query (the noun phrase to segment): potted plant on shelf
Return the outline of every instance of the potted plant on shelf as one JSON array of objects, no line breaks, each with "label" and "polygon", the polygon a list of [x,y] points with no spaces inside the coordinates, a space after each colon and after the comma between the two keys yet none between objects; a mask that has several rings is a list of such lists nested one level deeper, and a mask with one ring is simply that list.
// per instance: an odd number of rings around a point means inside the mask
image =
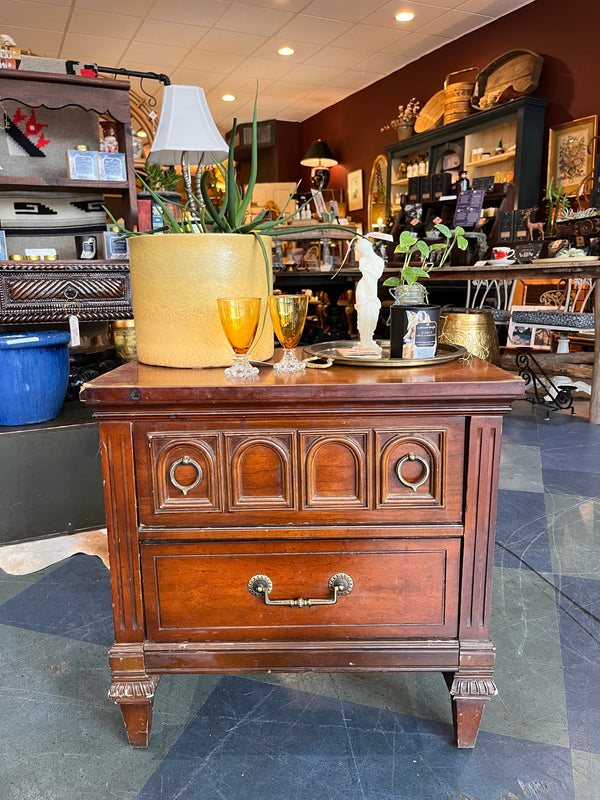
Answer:
[{"label": "potted plant on shelf", "polygon": [[417,101],[416,98],[411,98],[406,107],[399,105],[397,117],[381,128],[379,132],[384,132],[392,129],[396,130],[397,137],[399,141],[406,139],[413,135],[414,131],[414,125],[421,108],[420,101]]},{"label": "potted plant on shelf", "polygon": [[428,277],[431,270],[441,268],[449,257],[452,249],[455,245],[463,251],[467,248],[468,242],[464,235],[464,229],[459,226],[451,230],[441,222],[433,226],[443,240],[432,243],[414,237],[410,231],[403,231],[400,235],[399,242],[394,252],[405,256],[398,276],[387,278],[382,285],[389,287],[395,301],[390,310],[390,357],[395,358],[416,358],[431,357],[435,354],[439,324],[440,307],[428,305],[426,288],[419,280]]},{"label": "potted plant on shelf", "polygon": [[[214,177],[213,171],[204,169],[199,183],[201,198],[189,193],[188,201],[171,205],[140,176],[138,178],[162,217],[163,224],[158,230],[130,231],[119,225],[121,231],[129,238],[131,288],[138,358],[142,363],[172,367],[211,367],[226,366],[232,362],[232,354],[220,324],[216,299],[220,297],[261,297],[264,301],[263,323],[252,352],[257,361],[273,356],[274,336],[265,300],[272,291],[271,247],[267,237],[277,233],[277,228],[294,218],[297,209],[287,213],[286,208],[273,220],[265,208],[251,220],[248,211],[257,174],[257,101],[255,97],[252,131],[250,176],[244,196],[236,182],[234,145],[238,121],[234,120],[226,164],[216,164],[224,191],[219,208],[211,197],[209,181]],[[324,230],[321,224],[294,229],[300,231]]]},{"label": "potted plant on shelf", "polygon": [[151,192],[158,194],[164,199],[170,201],[176,201],[181,200],[181,194],[179,191],[179,186],[181,178],[173,166],[165,167],[158,164],[146,161],[144,168],[144,181],[149,190],[138,193],[138,197],[144,197],[151,199]]}]

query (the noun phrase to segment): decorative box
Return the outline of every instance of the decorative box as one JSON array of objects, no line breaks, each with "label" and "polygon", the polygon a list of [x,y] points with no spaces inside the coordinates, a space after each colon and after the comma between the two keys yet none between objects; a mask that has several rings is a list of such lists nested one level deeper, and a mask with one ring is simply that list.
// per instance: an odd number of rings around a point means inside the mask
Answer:
[{"label": "decorative box", "polygon": [[513,235],[514,237],[513,241],[517,242],[522,241],[528,241],[529,235],[527,224],[527,220],[524,214],[525,209],[518,209],[513,212],[514,216],[514,230]]},{"label": "decorative box", "polygon": [[106,260],[116,259],[127,259],[129,255],[128,243],[127,239],[121,231],[117,229],[116,231],[111,230],[103,232],[104,252]]},{"label": "decorative box", "polygon": [[125,153],[105,152],[97,152],[99,180],[120,181],[125,182],[127,178],[125,159]]},{"label": "decorative box", "polygon": [[433,199],[439,199],[443,196],[451,195],[452,187],[452,178],[450,173],[439,173],[433,175],[432,182],[432,187]]},{"label": "decorative box", "polygon": [[85,180],[98,180],[99,178],[97,155],[96,151],[74,149],[67,151],[67,157],[68,175],[70,179]]},{"label": "decorative box", "polygon": [[499,211],[498,216],[498,233],[497,235],[498,243],[510,243],[514,241],[514,218],[513,211]]},{"label": "decorative box", "polygon": [[425,202],[429,201],[433,199],[432,190],[432,182],[433,176],[429,175],[425,175],[423,176],[419,176],[419,194],[421,202]]},{"label": "decorative box", "polygon": [[408,199],[411,203],[420,201],[420,179],[417,175],[417,177],[412,177],[408,179]]}]

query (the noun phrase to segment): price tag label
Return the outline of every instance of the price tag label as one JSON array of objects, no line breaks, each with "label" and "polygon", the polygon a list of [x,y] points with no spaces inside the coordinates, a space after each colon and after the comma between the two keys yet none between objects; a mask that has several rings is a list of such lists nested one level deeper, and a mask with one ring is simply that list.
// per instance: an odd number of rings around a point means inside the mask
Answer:
[{"label": "price tag label", "polygon": [[81,342],[80,337],[79,321],[76,315],[69,315],[68,319],[69,323],[70,337],[71,335],[70,346],[75,347],[79,346]]}]

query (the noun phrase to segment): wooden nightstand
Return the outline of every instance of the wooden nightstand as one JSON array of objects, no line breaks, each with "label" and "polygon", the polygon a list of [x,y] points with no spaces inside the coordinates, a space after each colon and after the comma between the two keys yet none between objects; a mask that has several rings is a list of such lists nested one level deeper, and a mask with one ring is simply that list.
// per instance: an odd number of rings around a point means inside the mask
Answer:
[{"label": "wooden nightstand", "polygon": [[85,385],[81,395],[99,421],[110,545],[115,641],[110,653],[112,683],[109,695],[120,705],[131,744],[147,746],[154,692],[161,674],[175,672],[349,671],[442,671],[450,687],[458,747],[474,746],[485,701],[497,691],[493,681],[494,648],[489,639],[490,592],[502,416],[522,393],[523,383],[484,361],[475,360],[428,367],[388,369],[339,366],[280,378],[268,367],[255,379],[239,384],[227,382],[222,369],[182,370],[149,367],[132,362]]}]

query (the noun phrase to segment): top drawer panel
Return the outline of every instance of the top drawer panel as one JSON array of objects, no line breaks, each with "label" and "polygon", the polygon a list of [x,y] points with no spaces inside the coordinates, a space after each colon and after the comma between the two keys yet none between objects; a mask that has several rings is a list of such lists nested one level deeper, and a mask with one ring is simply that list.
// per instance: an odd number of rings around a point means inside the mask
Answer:
[{"label": "top drawer panel", "polygon": [[255,525],[284,525],[301,523],[332,524],[367,522],[371,524],[461,523],[464,447],[464,419],[426,419],[413,425],[405,419],[374,426],[372,420],[358,419],[350,428],[308,426],[295,428],[248,424],[219,430],[199,424],[139,423],[134,426],[137,472],[136,476],[140,522],[145,526],[196,527]]}]

